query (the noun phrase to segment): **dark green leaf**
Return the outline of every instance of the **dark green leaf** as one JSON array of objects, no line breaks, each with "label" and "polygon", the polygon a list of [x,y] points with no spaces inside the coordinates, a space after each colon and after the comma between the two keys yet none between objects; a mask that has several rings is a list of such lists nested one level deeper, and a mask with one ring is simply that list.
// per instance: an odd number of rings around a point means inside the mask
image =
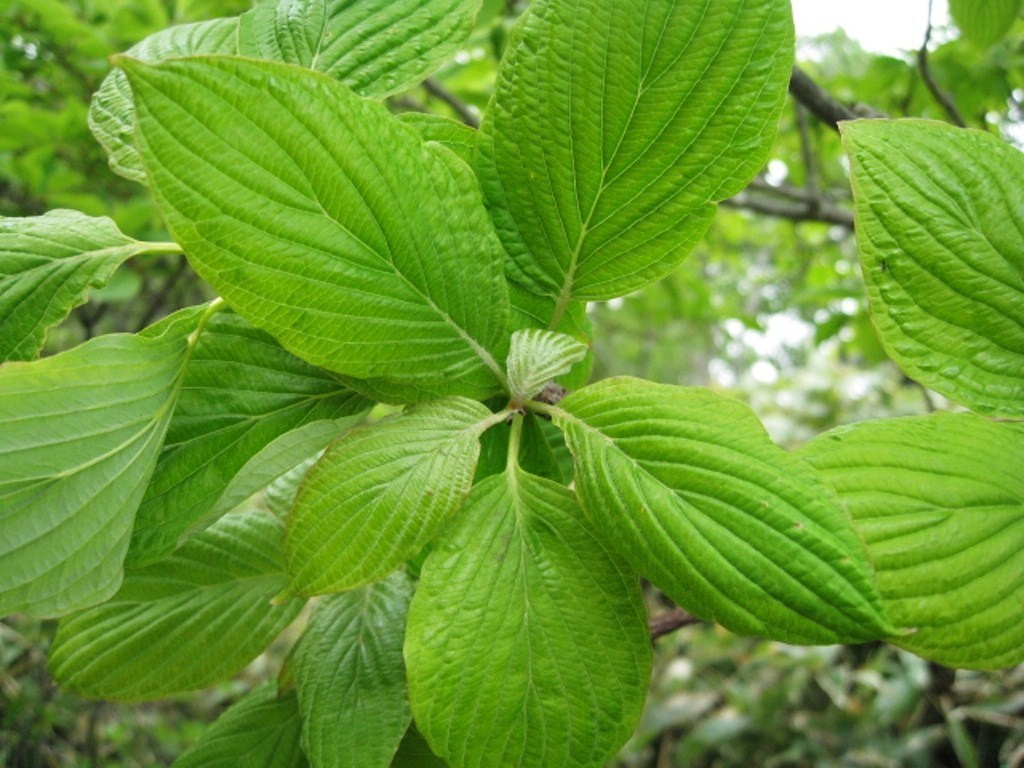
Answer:
[{"label": "dark green leaf", "polygon": [[350,592],[325,598],[318,605],[296,651],[294,669],[302,719],[304,748],[315,768],[388,768],[411,721],[402,651],[406,615],[413,590],[409,578],[403,574],[394,574],[385,581]]},{"label": "dark green leaf", "polygon": [[266,682],[249,693],[224,712],[203,734],[197,743],[186,751],[173,764],[172,768],[278,768],[306,768],[309,764],[300,746],[300,731],[301,721],[295,693],[279,696],[272,682]]},{"label": "dark green leaf", "polygon": [[[219,501],[239,471],[260,451],[277,438],[312,421],[333,421],[337,437],[367,411],[372,403],[342,387],[335,378],[288,353],[267,334],[252,328],[239,315],[223,312],[210,319],[195,349],[157,466],[138,513],[128,557],[131,564],[149,563],[173,551],[184,536],[202,529],[216,518],[211,513],[227,511]],[[292,466],[326,445],[326,440],[317,447],[291,459]]]},{"label": "dark green leaf", "polygon": [[226,515],[165,560],[128,573],[119,592],[110,601],[62,619],[50,653],[50,668],[60,684],[83,695],[121,701],[153,699],[206,687],[236,673],[260,653],[296,617],[303,603],[295,599],[274,607],[270,601],[286,584],[282,551],[283,523],[265,511]]}]

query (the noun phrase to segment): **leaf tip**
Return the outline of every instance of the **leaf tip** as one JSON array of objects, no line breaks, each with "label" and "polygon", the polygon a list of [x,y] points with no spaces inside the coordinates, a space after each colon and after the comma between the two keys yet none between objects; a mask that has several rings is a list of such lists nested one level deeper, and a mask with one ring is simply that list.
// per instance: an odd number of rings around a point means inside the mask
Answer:
[{"label": "leaf tip", "polygon": [[124,54],[115,54],[108,57],[112,66],[121,70],[128,76],[132,75],[147,65],[140,60],[131,56]]}]

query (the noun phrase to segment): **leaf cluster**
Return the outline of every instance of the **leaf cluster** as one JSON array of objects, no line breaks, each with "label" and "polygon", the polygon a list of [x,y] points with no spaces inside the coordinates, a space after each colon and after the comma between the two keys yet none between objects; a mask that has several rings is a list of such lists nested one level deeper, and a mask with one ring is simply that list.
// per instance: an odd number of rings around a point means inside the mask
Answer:
[{"label": "leaf cluster", "polygon": [[[0,444],[5,460],[0,486],[0,611],[61,618],[49,661],[58,681],[81,694],[129,702],[210,686],[248,664],[315,599],[310,620],[278,678],[235,704],[177,764],[388,766],[421,741],[450,766],[601,765],[625,742],[640,720],[652,657],[638,579],[643,576],[695,617],[741,634],[811,645],[886,640],[941,663],[987,669],[1021,662],[1024,486],[1011,463],[1024,446],[1023,213],[1013,193],[1024,181],[1021,154],[992,135],[922,120],[843,123],[870,315],[886,351],[909,375],[974,412],[855,424],[821,435],[792,454],[773,443],[748,406],[714,391],[619,377],[586,384],[591,358],[586,303],[617,298],[665,278],[703,238],[720,202],[740,192],[768,160],[792,68],[794,34],[787,0],[703,0],[697,3],[536,0],[513,29],[479,130],[436,117],[397,118],[380,100],[426,79],[472,32],[477,4],[466,0],[400,0],[382,9],[368,2],[263,0],[241,15],[167,27],[121,55],[91,101],[90,124],[116,172],[147,186],[173,242],[143,242],[124,235],[111,220],[65,209],[0,224]],[[181,310],[138,333],[101,336],[60,354],[36,359],[48,331],[130,258],[181,253],[219,298]]]}]

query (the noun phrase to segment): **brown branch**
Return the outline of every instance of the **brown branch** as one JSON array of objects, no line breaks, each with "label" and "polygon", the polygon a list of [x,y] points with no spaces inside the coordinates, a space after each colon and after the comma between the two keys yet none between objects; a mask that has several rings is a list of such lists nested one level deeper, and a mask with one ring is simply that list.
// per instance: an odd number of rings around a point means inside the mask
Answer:
[{"label": "brown branch", "polygon": [[471,107],[445,88],[434,78],[427,78],[423,83],[423,87],[427,92],[441,100],[453,110],[466,125],[475,128],[479,127],[480,122],[476,113]]},{"label": "brown branch", "polygon": [[929,66],[928,49],[932,32],[932,0],[929,0],[928,11],[928,22],[924,41],[917,54],[918,67],[923,80],[931,93],[953,123],[960,127],[966,127],[966,123],[959,112],[950,95],[941,89],[935,80]]},{"label": "brown branch", "polygon": [[689,614],[678,606],[649,618],[649,629],[652,641],[683,627],[701,623],[701,620]]},{"label": "brown branch", "polygon": [[851,228],[855,225],[852,212],[838,207],[824,200],[803,202],[773,199],[753,195],[748,192],[742,192],[734,197],[720,202],[723,206],[736,209],[740,209],[797,222],[814,221]]},{"label": "brown branch", "polygon": [[824,123],[837,130],[839,121],[855,119],[859,116],[852,110],[839,102],[819,85],[805,72],[794,65],[789,86],[789,91],[797,101]]},{"label": "brown branch", "polygon": [[[834,199],[838,190],[834,190],[827,194],[819,189],[816,193],[812,193],[805,187],[798,187],[785,183],[776,185],[770,184],[762,177],[758,176],[751,181],[746,189],[776,197],[780,197],[802,203],[807,203],[818,197],[823,203]],[[842,190],[843,194],[848,197],[848,190]]]},{"label": "brown branch", "polygon": [[820,208],[823,201],[816,157],[813,147],[806,107],[797,101],[795,105],[795,116],[800,139],[801,155],[805,170],[805,190],[807,194],[810,211],[814,214],[820,213]]}]

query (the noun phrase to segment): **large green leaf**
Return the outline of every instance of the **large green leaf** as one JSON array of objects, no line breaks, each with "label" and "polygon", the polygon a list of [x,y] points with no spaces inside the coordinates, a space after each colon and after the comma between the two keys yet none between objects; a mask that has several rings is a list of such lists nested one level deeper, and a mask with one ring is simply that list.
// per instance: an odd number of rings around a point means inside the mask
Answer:
[{"label": "large green leaf", "polygon": [[53,617],[100,601],[114,593],[120,584],[134,516],[157,459],[180,385],[189,350],[187,336],[196,329],[199,309],[181,313],[148,335],[114,335],[97,338],[67,352],[33,362],[13,362],[0,366],[0,550],[0,615],[18,611]]},{"label": "large green leaf", "polygon": [[1020,462],[1024,452],[1024,425],[996,423],[968,414],[939,413],[923,417],[861,423],[831,431],[806,445],[800,453],[839,494],[868,546],[888,614],[900,626],[912,627],[916,631],[895,641],[909,650],[949,666],[995,668],[1024,662],[1024,475]]},{"label": "large green leaf", "polygon": [[120,264],[130,257],[157,249],[168,249],[165,245],[142,243],[122,234],[112,220],[104,217],[90,217],[76,211],[55,210],[38,217],[14,218],[0,217],[0,360],[33,360],[43,345],[48,329],[65,318],[70,310],[84,302],[90,289],[102,287]]},{"label": "large green leaf", "polygon": [[259,686],[230,707],[210,726],[204,731],[198,742],[187,750],[173,763],[172,768],[282,768],[306,768],[309,764],[301,748],[300,741],[301,720],[295,693],[279,696],[273,683],[268,681]]},{"label": "large green leaf", "polygon": [[952,17],[966,38],[981,45],[989,45],[1001,39],[1009,30],[1021,12],[1022,6],[1021,0],[950,0],[949,7]]},{"label": "large green leaf", "polygon": [[384,577],[420,550],[462,503],[469,491],[480,450],[479,437],[494,420],[494,415],[480,403],[458,397],[415,406],[393,419],[352,430],[333,444],[309,473],[300,490],[288,523],[287,552],[292,590],[298,594],[319,594],[346,590]]},{"label": "large green leaf", "polygon": [[152,699],[206,687],[237,672],[259,654],[299,612],[303,602],[294,600],[275,606],[270,601],[286,583],[282,553],[283,523],[268,513],[257,511],[244,514],[227,514],[164,561],[128,573],[120,590],[110,601],[62,619],[50,653],[50,667],[56,679],[69,689],[93,697],[122,701]]},{"label": "large green leaf", "polygon": [[1018,417],[1024,415],[1024,208],[1019,204],[1024,183],[1024,154],[991,134],[920,120],[844,122],[842,129],[844,143],[851,159],[857,235],[872,317],[885,349],[912,378],[954,400],[980,412]]},{"label": "large green leaf", "polygon": [[603,0],[535,0],[519,25],[503,62],[494,97],[484,120],[480,165],[487,199],[503,242],[511,255],[514,276],[539,292],[558,297],[557,318],[571,298],[605,299],[624,294],[663,276],[681,260],[704,233],[714,213],[714,203],[738,192],[766,161],[786,92],[793,57],[793,33],[788,0],[712,0],[644,2],[607,2]]},{"label": "large green leaf", "polygon": [[302,719],[305,750],[315,768],[388,768],[411,721],[402,651],[406,615],[414,588],[405,574],[394,574],[385,581],[350,592],[328,597],[319,603],[299,643],[294,660],[294,672]]},{"label": "large green leaf", "polygon": [[[135,113],[130,86],[123,72],[114,69],[106,77],[91,101],[88,118],[90,130],[108,153],[110,168],[122,176],[145,184],[146,174],[134,144]],[[140,60],[154,62],[174,57],[198,54],[233,53],[237,51],[238,18],[222,18],[174,26],[155,33],[129,49],[128,55]]]},{"label": "large green leaf", "polygon": [[[284,434],[269,443],[247,462],[230,481],[208,513],[210,519],[215,519],[237,507],[255,494],[281,482],[288,486],[292,481],[283,479],[292,474],[299,465],[307,466],[334,440],[345,431],[351,419],[347,417],[335,421],[331,420],[312,422]],[[279,505],[275,499],[273,511],[285,517],[292,501],[285,505],[282,499]]]},{"label": "large green leaf", "polygon": [[428,376],[447,393],[480,396],[495,390],[503,375],[495,359],[501,359],[508,300],[502,273],[501,250],[482,205],[475,179],[465,164],[436,144],[429,150],[415,130],[396,121],[381,105],[364,100],[324,75],[279,64],[224,57],[173,60],[154,67],[122,59],[136,96],[139,148],[167,224],[198,270],[244,318],[275,336],[286,348],[312,363],[356,378],[379,377],[416,384]]},{"label": "large green leaf", "polygon": [[329,74],[366,96],[383,97],[418,84],[455,52],[469,36],[481,0],[392,0],[386,3],[362,0],[264,0],[240,18],[239,54],[295,64]]},{"label": "large green leaf", "polygon": [[880,598],[864,548],[843,511],[807,466],[772,443],[754,414],[744,404],[706,389],[659,385],[636,379],[608,379],[568,396],[552,414],[565,431],[576,469],[576,487],[586,513],[600,532],[637,570],[693,614],[741,634],[758,635],[800,644],[868,641],[895,632],[882,613]]},{"label": "large green leaf", "polygon": [[[209,321],[194,351],[157,466],[138,511],[128,561],[132,564],[148,563],[171,552],[185,535],[213,522],[210,513],[218,510],[220,499],[238,472],[263,448],[283,434],[313,421],[337,421],[335,437],[370,408],[371,403],[343,387],[335,378],[286,352],[268,335],[251,327],[237,314],[222,312]],[[311,454],[295,456],[293,465]]]},{"label": "large green leaf", "polygon": [[488,478],[474,488],[457,524],[426,559],[410,611],[405,650],[413,710],[417,724],[434,751],[455,768],[474,766],[557,766],[564,768],[603,765],[633,731],[642,709],[649,674],[650,643],[636,579],[584,526],[576,500],[566,487],[513,468],[506,473]]},{"label": "large green leaf", "polygon": [[[151,35],[126,52],[133,58],[149,62],[199,54],[237,54],[307,67],[336,77],[364,96],[380,98],[419,83],[459,48],[471,31],[479,0],[394,0],[384,4],[370,0],[264,0],[239,17],[217,19],[174,26]],[[89,123],[93,133],[109,154],[112,170],[142,184],[147,178],[134,144],[135,113],[129,84],[120,69],[108,74],[90,105]]]}]

